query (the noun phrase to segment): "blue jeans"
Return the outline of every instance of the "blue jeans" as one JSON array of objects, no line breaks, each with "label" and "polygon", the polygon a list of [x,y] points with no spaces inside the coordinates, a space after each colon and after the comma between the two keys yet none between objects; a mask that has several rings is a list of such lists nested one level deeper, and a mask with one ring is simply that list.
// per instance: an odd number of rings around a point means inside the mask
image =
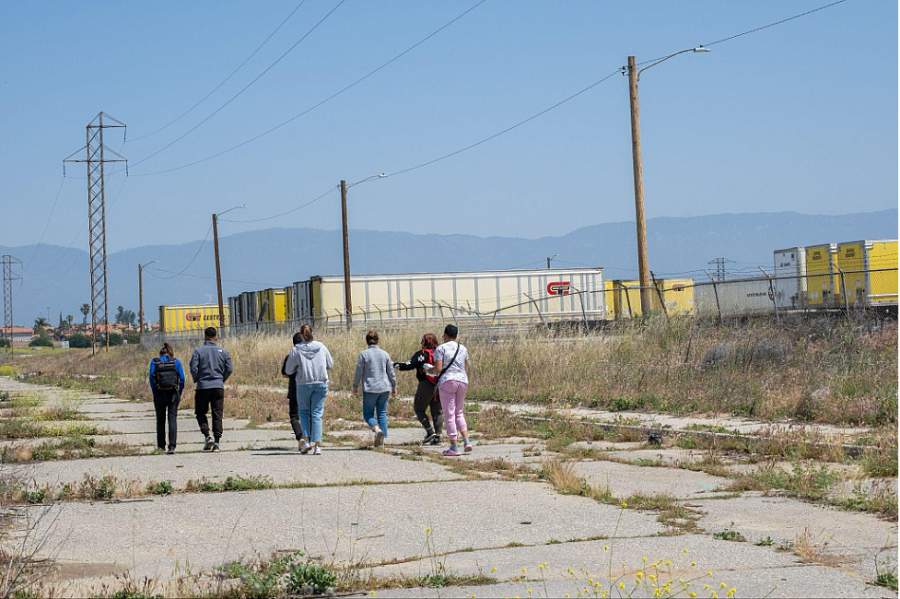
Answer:
[{"label": "blue jeans", "polygon": [[[364,418],[371,428],[378,423],[384,435],[386,439],[388,435],[387,407],[389,392],[379,393],[373,393],[363,392],[363,412]],[[377,409],[377,421],[375,415]]]},{"label": "blue jeans", "polygon": [[297,385],[297,403],[302,428],[310,442],[321,442],[322,432],[322,418],[324,410],[324,403],[327,392],[327,383],[314,383]]}]

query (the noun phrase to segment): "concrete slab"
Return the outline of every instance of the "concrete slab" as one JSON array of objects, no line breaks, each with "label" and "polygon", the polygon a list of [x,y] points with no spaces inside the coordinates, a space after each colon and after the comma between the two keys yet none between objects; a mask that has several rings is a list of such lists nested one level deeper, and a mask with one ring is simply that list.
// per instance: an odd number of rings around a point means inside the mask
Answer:
[{"label": "concrete slab", "polygon": [[[100,429],[121,433],[142,433],[155,432],[155,419],[148,417],[142,418],[96,419],[89,421]],[[178,423],[179,430],[197,429],[197,420],[192,416],[179,414]],[[241,420],[226,418],[223,421],[223,429],[227,431],[245,428],[250,420]],[[72,425],[74,421],[51,421],[44,423],[50,426],[59,426],[64,427]]]},{"label": "concrete slab", "polygon": [[[873,586],[834,569],[818,566],[807,566],[796,568],[776,568],[762,572],[758,570],[734,571],[728,580],[737,591],[737,596],[748,597],[792,598],[803,597],[840,598],[853,597],[878,598],[896,598],[897,594],[885,588]],[[543,585],[540,581],[522,582],[510,582],[481,586],[376,590],[372,597],[421,598],[521,597],[545,598],[572,597],[594,597],[586,581],[562,581],[552,580]],[[710,597],[709,592],[698,580],[694,585],[698,597]],[[652,597],[652,589],[644,591],[622,596],[637,597]],[[721,597],[725,595],[727,588],[718,590]]]},{"label": "concrete slab", "polygon": [[690,464],[694,462],[702,460],[708,453],[700,451],[676,448],[659,448],[655,449],[649,448],[626,451],[612,451],[609,455],[614,459],[626,461],[633,463],[648,462],[660,462],[672,466],[679,466],[683,464]]},{"label": "concrete slab", "polygon": [[680,499],[701,497],[713,493],[724,487],[731,481],[727,478],[712,476],[706,473],[672,468],[643,467],[608,461],[584,461],[574,463],[575,471],[591,483],[608,486],[616,497],[624,498],[636,494],[647,495],[668,494]]},{"label": "concrete slab", "polygon": [[449,480],[460,478],[439,465],[425,461],[404,460],[382,452],[348,449],[325,449],[321,456],[304,455],[298,454],[295,441],[283,449],[210,453],[177,453],[173,455],[148,455],[45,462],[35,464],[30,478],[36,485],[60,485],[79,483],[87,475],[98,477],[110,474],[123,481],[171,481],[176,488],[181,488],[190,480],[224,481],[228,476],[268,476],[277,484],[336,484],[363,481],[387,482]]},{"label": "concrete slab", "polygon": [[633,535],[655,535],[662,529],[652,516],[597,503],[585,498],[559,495],[543,484],[488,481],[420,483],[179,495],[141,501],[114,503],[71,503],[58,508],[32,507],[28,511],[59,509],[59,516],[45,550],[68,562],[123,563],[131,567],[133,576],[156,575],[170,578],[177,562],[190,562],[193,571],[211,569],[227,561],[255,555],[269,556],[274,550],[304,550],[309,556],[371,562],[422,555],[428,533],[432,536],[436,551],[503,546],[509,543],[533,543],[579,536],[611,535],[617,529]]},{"label": "concrete slab", "polygon": [[792,542],[807,529],[811,539],[823,553],[848,558],[844,565],[865,576],[874,576],[875,557],[885,548],[894,547],[880,557],[896,557],[898,526],[896,522],[887,522],[872,515],[831,509],[788,498],[768,497],[757,494],[747,494],[739,498],[696,502],[704,513],[699,523],[706,531],[717,532],[730,527],[744,535],[750,543],[770,536],[776,544],[785,541]]}]

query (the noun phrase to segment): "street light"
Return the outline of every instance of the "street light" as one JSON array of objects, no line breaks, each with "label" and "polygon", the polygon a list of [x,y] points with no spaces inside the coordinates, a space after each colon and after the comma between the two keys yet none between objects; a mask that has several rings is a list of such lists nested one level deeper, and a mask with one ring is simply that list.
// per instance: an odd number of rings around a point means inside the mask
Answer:
[{"label": "street light", "polygon": [[245,209],[246,205],[236,206],[217,214],[215,212],[212,216],[212,221],[214,241],[217,286],[218,298],[219,320],[219,328],[224,327],[224,312],[222,288],[221,280],[219,251],[217,231],[217,221],[218,217],[233,210],[240,209]]},{"label": "street light", "polygon": [[344,271],[345,305],[345,310],[346,326],[349,331],[352,323],[352,307],[350,285],[349,241],[348,236],[347,197],[347,189],[374,179],[384,178],[388,175],[381,173],[379,174],[370,176],[360,180],[348,186],[345,180],[341,180],[340,184],[341,194],[342,218],[343,249]]},{"label": "street light", "polygon": [[152,261],[144,264],[138,264],[139,276],[139,312],[140,334],[142,335],[144,332],[144,315],[143,304],[142,281],[142,269],[145,267],[158,262],[156,259]]},{"label": "street light", "polygon": [[550,269],[551,267],[551,261],[557,257],[558,257],[558,254],[555,254],[551,257],[547,257],[547,269]]},{"label": "street light", "polygon": [[652,297],[650,290],[650,278],[647,251],[646,226],[645,220],[639,112],[638,91],[638,81],[642,72],[673,57],[687,52],[700,53],[710,52],[709,48],[699,46],[674,53],[653,62],[640,70],[637,69],[636,59],[633,55],[628,57],[627,69],[629,78],[629,93],[630,97],[635,199],[640,287],[641,308],[643,314],[647,314],[651,311]]}]

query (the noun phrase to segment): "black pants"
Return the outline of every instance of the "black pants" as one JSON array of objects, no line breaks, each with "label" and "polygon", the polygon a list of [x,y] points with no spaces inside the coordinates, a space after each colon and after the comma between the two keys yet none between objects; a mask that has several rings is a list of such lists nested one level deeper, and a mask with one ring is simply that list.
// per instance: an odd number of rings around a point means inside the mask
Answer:
[{"label": "black pants", "polygon": [[158,449],[166,450],[166,437],[165,432],[167,419],[169,428],[168,441],[168,448],[174,450],[176,446],[177,430],[177,411],[180,401],[180,397],[176,389],[172,391],[157,391],[153,392],[153,399],[156,415],[156,421],[157,443]]},{"label": "black pants", "polygon": [[288,398],[290,423],[296,439],[298,441],[304,436],[299,416],[298,405],[296,398],[296,392],[293,396],[289,395]]},{"label": "black pants", "polygon": [[224,388],[218,388],[216,389],[204,389],[195,391],[195,414],[201,431],[205,437],[209,437],[209,426],[207,417],[207,413],[212,407],[213,437],[217,443],[221,437],[223,433]]},{"label": "black pants", "polygon": [[428,431],[432,430],[432,423],[427,415],[426,410],[430,408],[431,416],[433,423],[435,433],[440,434],[442,429],[443,417],[440,401],[434,397],[434,393],[435,385],[429,380],[419,381],[416,393],[414,397],[414,410],[417,418],[425,429]]}]

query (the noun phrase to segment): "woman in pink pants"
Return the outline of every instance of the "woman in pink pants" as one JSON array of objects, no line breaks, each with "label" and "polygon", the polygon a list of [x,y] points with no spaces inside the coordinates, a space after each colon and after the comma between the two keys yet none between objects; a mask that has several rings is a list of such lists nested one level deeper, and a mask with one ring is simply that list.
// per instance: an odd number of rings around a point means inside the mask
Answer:
[{"label": "woman in pink pants", "polygon": [[441,373],[436,383],[445,420],[445,426],[451,447],[443,452],[443,456],[460,456],[458,438],[462,437],[464,452],[471,452],[473,447],[469,440],[467,427],[463,412],[465,397],[468,385],[466,370],[468,355],[467,349],[456,341],[459,329],[453,325],[446,325],[443,336],[444,343],[434,351],[434,367],[432,372]]}]

